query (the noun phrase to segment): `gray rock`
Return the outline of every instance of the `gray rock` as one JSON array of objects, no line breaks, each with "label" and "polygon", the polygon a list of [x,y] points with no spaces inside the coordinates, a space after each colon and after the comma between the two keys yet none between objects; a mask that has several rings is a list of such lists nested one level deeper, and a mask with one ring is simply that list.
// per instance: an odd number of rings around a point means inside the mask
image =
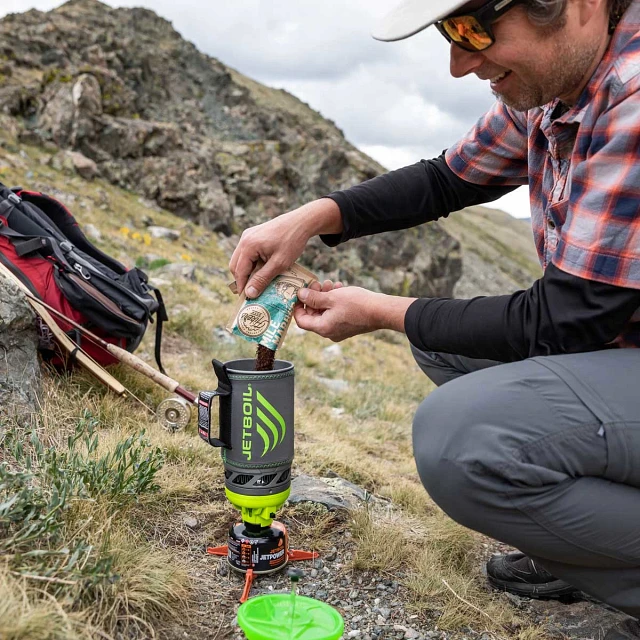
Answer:
[{"label": "gray rock", "polygon": [[150,225],[146,228],[148,232],[153,238],[166,239],[174,241],[179,239],[181,235],[180,231],[159,226]]},{"label": "gray rock", "polygon": [[75,173],[88,180],[92,179],[98,175],[99,171],[97,164],[92,160],[79,152],[65,150],[60,151],[50,158],[49,163],[55,170],[63,170],[69,173]]},{"label": "gray rock", "polygon": [[[334,561],[337,557],[337,549],[338,548],[334,547],[323,556],[325,560],[330,562]],[[324,568],[329,572],[328,568]]]},{"label": "gray rock", "polygon": [[215,327],[212,331],[214,342],[218,342],[224,344],[236,344],[236,339],[227,331],[221,327]]},{"label": "gray rock", "polygon": [[320,376],[316,376],[316,380],[321,384],[330,390],[337,393],[347,391],[349,388],[349,383],[345,380],[341,379],[337,379],[328,378]]},{"label": "gray rock", "polygon": [[90,223],[83,225],[83,229],[85,233],[89,238],[98,242],[102,240],[102,234],[96,226]]},{"label": "gray rock", "polygon": [[341,478],[316,478],[302,474],[293,479],[291,485],[291,493],[288,500],[292,504],[311,502],[324,505],[328,510],[353,509],[364,502],[372,499],[372,495],[360,487]]},{"label": "gray rock", "polygon": [[38,409],[38,399],[41,395],[41,372],[37,355],[38,337],[33,311],[17,286],[0,275],[0,419],[4,417],[24,418],[35,415]]},{"label": "gray rock", "polygon": [[190,281],[196,281],[196,265],[189,263],[170,263],[159,268],[153,271],[154,280],[157,278],[173,280],[176,279],[182,279]]},{"label": "gray rock", "polygon": [[189,516],[183,518],[183,522],[186,527],[193,530],[197,530],[200,526],[198,521],[195,517]]},{"label": "gray rock", "polygon": [[224,558],[221,558],[218,564],[218,568],[217,571],[218,575],[223,576],[223,577],[228,575],[230,570],[230,567],[227,558],[223,557]]},{"label": "gray rock", "polygon": [[75,171],[83,178],[87,180],[91,180],[99,174],[99,170],[97,164],[92,160],[79,152],[69,152]]},{"label": "gray rock", "polygon": [[325,358],[329,360],[337,358],[342,356],[342,347],[338,344],[334,344],[323,349],[322,353]]}]

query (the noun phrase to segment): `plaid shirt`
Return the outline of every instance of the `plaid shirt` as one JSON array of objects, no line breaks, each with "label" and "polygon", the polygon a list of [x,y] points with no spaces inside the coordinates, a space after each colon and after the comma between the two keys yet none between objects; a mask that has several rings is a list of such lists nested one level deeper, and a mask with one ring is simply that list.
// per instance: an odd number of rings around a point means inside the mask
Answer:
[{"label": "plaid shirt", "polygon": [[[634,0],[616,28],[604,57],[576,104],[568,111],[556,118],[552,117],[559,101],[521,113],[498,102],[459,143],[446,152],[448,166],[460,177],[472,183],[491,185],[529,185],[533,231],[537,250],[543,269],[551,262],[564,271],[580,277],[623,287],[640,289],[640,0]],[[638,323],[618,339],[623,346],[640,346],[640,329]]]}]

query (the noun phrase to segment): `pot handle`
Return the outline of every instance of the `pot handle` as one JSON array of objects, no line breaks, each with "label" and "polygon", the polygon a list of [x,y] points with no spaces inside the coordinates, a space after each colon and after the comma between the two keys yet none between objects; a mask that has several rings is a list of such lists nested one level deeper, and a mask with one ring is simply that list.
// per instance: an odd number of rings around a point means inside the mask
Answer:
[{"label": "pot handle", "polygon": [[215,373],[218,379],[218,388],[214,391],[200,391],[198,399],[198,431],[201,438],[214,447],[231,449],[231,413],[230,403],[221,403],[220,408],[219,433],[218,438],[211,437],[211,407],[213,400],[216,396],[221,397],[227,397],[231,395],[231,383],[228,377],[225,364],[215,359],[212,362]]}]

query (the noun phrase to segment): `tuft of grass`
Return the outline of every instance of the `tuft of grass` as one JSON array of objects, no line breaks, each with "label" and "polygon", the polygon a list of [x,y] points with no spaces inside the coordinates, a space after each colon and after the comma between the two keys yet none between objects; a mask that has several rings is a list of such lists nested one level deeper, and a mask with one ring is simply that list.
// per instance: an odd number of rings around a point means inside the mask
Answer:
[{"label": "tuft of grass", "polygon": [[212,348],[213,337],[209,325],[206,314],[202,311],[198,309],[187,309],[171,316],[168,325],[168,329],[198,345],[200,348]]},{"label": "tuft of grass", "polygon": [[369,510],[362,509],[353,513],[351,532],[357,545],[352,563],[354,569],[363,570],[376,570],[390,572],[397,570],[406,562],[407,545],[405,539],[405,532],[399,522],[392,522],[385,518],[374,518]]},{"label": "tuft of grass", "polygon": [[152,621],[176,617],[186,610],[188,593],[186,571],[175,563],[168,552],[154,547],[141,538],[131,527],[119,526],[112,531],[107,542],[112,561],[114,580],[102,582],[94,588],[91,595],[93,600],[90,610],[92,624],[111,633],[117,630],[126,637],[135,637],[140,634],[144,637],[154,637]]},{"label": "tuft of grass", "polygon": [[438,627],[447,630],[454,630],[464,626],[486,630],[501,637],[515,637],[525,640],[544,637],[539,628],[524,624],[512,610],[505,607],[498,597],[486,591],[474,571],[474,553],[476,542],[474,534],[456,524],[438,510],[421,517],[411,517],[401,512],[377,511],[372,508],[358,510],[352,514],[351,530],[356,547],[352,563],[354,569],[380,571],[397,575],[400,583],[407,589],[411,608],[419,613],[437,618]]},{"label": "tuft of grass", "polygon": [[435,506],[422,486],[413,481],[406,479],[397,479],[393,485],[380,488],[380,494],[389,497],[393,503],[413,515],[422,516],[430,515],[436,511]]},{"label": "tuft of grass", "polygon": [[76,640],[82,636],[77,631],[83,616],[79,614],[68,614],[61,608],[53,597],[45,597],[30,586],[24,578],[13,576],[4,566],[0,571],[0,637],[4,640]]}]

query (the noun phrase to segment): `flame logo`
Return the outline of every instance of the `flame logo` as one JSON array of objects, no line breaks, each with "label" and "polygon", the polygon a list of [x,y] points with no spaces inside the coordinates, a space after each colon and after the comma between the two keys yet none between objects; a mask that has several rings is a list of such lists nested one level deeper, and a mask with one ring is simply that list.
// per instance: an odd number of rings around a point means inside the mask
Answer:
[{"label": "flame logo", "polygon": [[264,444],[264,449],[261,455],[263,457],[282,443],[286,434],[286,425],[282,416],[264,396],[257,390],[256,397],[259,405],[256,410],[256,431],[261,438]]}]

